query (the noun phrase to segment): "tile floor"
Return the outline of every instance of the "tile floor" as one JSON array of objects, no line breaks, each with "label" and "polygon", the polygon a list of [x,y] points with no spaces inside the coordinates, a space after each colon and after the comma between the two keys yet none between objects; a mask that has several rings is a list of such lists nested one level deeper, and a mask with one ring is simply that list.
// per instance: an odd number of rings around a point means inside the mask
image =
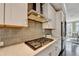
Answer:
[{"label": "tile floor", "polygon": [[62,55],[63,56],[79,56],[79,43],[75,43],[75,41],[73,41],[74,37],[73,39],[71,38],[67,39],[65,41],[65,49]]}]

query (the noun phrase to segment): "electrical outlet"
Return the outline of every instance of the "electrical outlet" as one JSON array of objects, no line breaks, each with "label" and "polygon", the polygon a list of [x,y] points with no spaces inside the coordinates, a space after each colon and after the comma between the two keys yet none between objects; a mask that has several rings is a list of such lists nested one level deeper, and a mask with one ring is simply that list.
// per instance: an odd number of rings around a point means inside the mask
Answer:
[{"label": "electrical outlet", "polygon": [[0,46],[4,46],[4,42],[1,41],[0,44]]}]

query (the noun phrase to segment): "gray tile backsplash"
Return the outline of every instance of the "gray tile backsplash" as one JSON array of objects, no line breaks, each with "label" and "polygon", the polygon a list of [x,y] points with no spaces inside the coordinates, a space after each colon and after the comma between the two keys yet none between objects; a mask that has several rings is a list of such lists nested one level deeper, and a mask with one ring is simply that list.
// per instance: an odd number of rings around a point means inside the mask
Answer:
[{"label": "gray tile backsplash", "polygon": [[27,21],[29,22],[29,24],[28,28],[0,28],[0,41],[3,41],[4,42],[4,46],[5,46],[17,43],[24,42],[30,40],[31,40],[42,37],[43,35],[42,27],[42,23],[36,22],[31,20]]}]

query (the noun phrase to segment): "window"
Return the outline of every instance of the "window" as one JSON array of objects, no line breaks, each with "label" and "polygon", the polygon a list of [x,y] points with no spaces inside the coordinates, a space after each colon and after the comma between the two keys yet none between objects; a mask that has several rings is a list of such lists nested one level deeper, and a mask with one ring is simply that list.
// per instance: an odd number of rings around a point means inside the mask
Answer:
[{"label": "window", "polygon": [[71,33],[72,31],[72,23],[67,23],[67,33]]},{"label": "window", "polygon": [[79,23],[76,23],[76,32],[79,32]]}]

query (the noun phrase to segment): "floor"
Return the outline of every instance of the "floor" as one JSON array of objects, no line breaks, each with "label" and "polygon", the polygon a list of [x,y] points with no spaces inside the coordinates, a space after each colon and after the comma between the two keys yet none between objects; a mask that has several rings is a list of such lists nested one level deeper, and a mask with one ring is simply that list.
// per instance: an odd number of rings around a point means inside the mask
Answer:
[{"label": "floor", "polygon": [[76,38],[69,38],[65,40],[65,49],[62,55],[63,56],[79,56],[79,42],[74,39]]}]

